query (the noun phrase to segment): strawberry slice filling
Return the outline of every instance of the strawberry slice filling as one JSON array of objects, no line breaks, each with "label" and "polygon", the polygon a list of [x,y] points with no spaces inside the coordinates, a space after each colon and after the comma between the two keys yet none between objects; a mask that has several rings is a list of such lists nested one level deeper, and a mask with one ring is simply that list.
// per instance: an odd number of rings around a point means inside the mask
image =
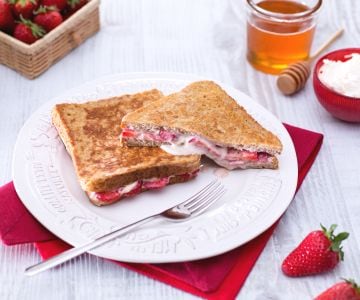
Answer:
[{"label": "strawberry slice filling", "polygon": [[171,132],[163,129],[155,129],[151,131],[141,131],[127,127],[122,130],[121,139],[125,140],[129,138],[140,140],[153,141],[161,143],[161,148],[165,151],[171,154],[176,155],[203,154],[214,160],[218,164],[229,169],[242,168],[246,168],[249,164],[254,165],[267,163],[271,161],[273,155],[265,152],[250,151],[245,149],[238,149],[231,147],[225,147],[217,145],[205,139],[198,136],[183,135],[183,134]]},{"label": "strawberry slice filling", "polygon": [[108,202],[113,202],[122,199],[122,198],[134,196],[146,190],[155,190],[160,189],[164,187],[170,183],[170,179],[173,177],[179,176],[185,180],[189,180],[197,176],[199,170],[188,173],[177,175],[170,176],[162,178],[155,178],[140,180],[134,182],[128,185],[124,186],[112,191],[100,192],[92,192],[88,195],[95,201]]}]

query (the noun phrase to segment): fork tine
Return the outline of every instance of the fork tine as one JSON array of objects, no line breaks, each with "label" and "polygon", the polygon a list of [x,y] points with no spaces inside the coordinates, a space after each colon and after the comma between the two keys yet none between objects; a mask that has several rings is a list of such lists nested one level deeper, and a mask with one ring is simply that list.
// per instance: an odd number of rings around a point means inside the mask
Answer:
[{"label": "fork tine", "polygon": [[226,192],[226,190],[224,189],[222,189],[210,198],[203,202],[201,206],[197,207],[194,211],[191,212],[192,216],[200,214],[207,209],[222,197]]},{"label": "fork tine", "polygon": [[223,186],[221,186],[219,187],[211,193],[207,195],[208,196],[204,198],[195,205],[194,205],[190,208],[187,209],[192,213],[198,209],[205,205],[215,197],[223,190]]},{"label": "fork tine", "polygon": [[199,197],[190,203],[185,206],[188,209],[194,210],[192,209],[194,209],[205,200],[213,194],[216,193],[217,190],[222,187],[222,184],[219,182],[216,184],[210,189],[205,193],[204,193]]},{"label": "fork tine", "polygon": [[212,181],[207,185],[195,194],[193,195],[181,204],[181,205],[186,206],[190,205],[199,199],[199,197],[203,197],[204,193],[206,193],[208,190],[213,188],[213,186],[219,183],[218,179],[215,179]]},{"label": "fork tine", "polygon": [[184,207],[188,208],[188,209],[192,207],[204,199],[208,197],[220,186],[221,186],[221,182],[217,181],[214,184],[204,191],[199,195],[190,201],[184,203]]}]

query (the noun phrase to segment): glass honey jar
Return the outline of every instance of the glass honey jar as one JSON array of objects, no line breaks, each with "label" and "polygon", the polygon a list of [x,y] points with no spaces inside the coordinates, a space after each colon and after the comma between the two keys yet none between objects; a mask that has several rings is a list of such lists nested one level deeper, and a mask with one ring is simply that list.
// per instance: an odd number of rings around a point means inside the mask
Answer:
[{"label": "glass honey jar", "polygon": [[247,58],[251,65],[257,69],[266,73],[274,74],[278,74],[290,64],[299,61],[307,60],[309,58],[310,50],[315,30],[317,14],[322,4],[322,0],[310,0],[306,1],[286,0],[247,0],[248,6],[247,31]]}]

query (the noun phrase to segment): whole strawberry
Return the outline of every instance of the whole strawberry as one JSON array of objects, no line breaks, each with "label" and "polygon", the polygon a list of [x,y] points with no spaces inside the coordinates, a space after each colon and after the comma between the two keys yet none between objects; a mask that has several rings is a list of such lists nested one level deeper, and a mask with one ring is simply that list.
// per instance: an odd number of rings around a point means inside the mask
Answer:
[{"label": "whole strawberry", "polygon": [[35,23],[45,29],[46,32],[50,32],[51,30],[55,28],[63,22],[63,18],[61,14],[58,12],[56,7],[54,6],[46,7],[48,6],[40,6],[40,7],[35,13],[36,15],[33,20],[34,22]]},{"label": "whole strawberry", "polygon": [[305,238],[296,249],[291,252],[285,259],[282,264],[282,271],[287,275],[293,277],[303,276],[321,273],[332,269],[337,265],[339,261],[343,259],[344,254],[340,243],[350,235],[346,232],[339,233],[336,237],[334,231],[338,225],[332,225],[328,231],[324,226],[321,225],[322,230],[313,231],[308,235]]},{"label": "whole strawberry", "polygon": [[315,298],[315,300],[360,300],[360,287],[352,280],[344,280],[346,281],[337,283],[329,288]]},{"label": "whole strawberry", "polygon": [[11,4],[13,13],[16,18],[19,19],[21,14],[25,19],[31,19],[33,15],[34,10],[38,9],[39,4],[38,0],[9,0],[10,4]]},{"label": "whole strawberry", "polygon": [[10,5],[6,0],[0,0],[0,30],[11,34],[15,26],[15,24],[14,17],[13,17]]},{"label": "whole strawberry", "polygon": [[67,0],[41,0],[41,5],[44,6],[54,6],[60,11],[64,9],[68,5]]},{"label": "whole strawberry", "polygon": [[33,43],[42,37],[46,33],[44,29],[40,26],[36,24],[31,21],[20,16],[20,20],[21,20],[16,26],[14,30],[13,36],[17,39],[24,42],[28,44],[32,44]]},{"label": "whole strawberry", "polygon": [[69,17],[85,5],[88,1],[89,0],[67,0],[68,5],[67,6],[64,12],[64,17],[67,18]]}]

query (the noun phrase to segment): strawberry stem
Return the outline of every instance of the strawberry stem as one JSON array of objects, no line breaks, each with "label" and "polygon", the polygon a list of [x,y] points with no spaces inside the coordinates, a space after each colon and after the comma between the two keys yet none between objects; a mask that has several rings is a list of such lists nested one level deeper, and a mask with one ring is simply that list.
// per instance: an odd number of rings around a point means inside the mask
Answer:
[{"label": "strawberry stem", "polygon": [[340,278],[343,279],[346,283],[351,284],[352,288],[355,290],[358,295],[360,295],[360,286],[352,279],[350,279]]},{"label": "strawberry stem", "polygon": [[53,6],[45,6],[41,5],[35,12],[34,10],[34,15],[42,14],[52,11],[58,11],[57,7],[52,5]]},{"label": "strawberry stem", "polygon": [[332,224],[329,229],[329,230],[321,224],[320,225],[322,230],[331,243],[330,250],[335,251],[333,252],[338,252],[339,256],[339,259],[342,261],[344,258],[344,252],[342,251],[342,247],[341,245],[342,241],[348,238],[349,234],[348,232],[342,232],[337,235],[334,235],[334,232],[337,227],[337,225],[336,224]]},{"label": "strawberry stem", "polygon": [[80,3],[80,0],[69,0],[67,1],[68,3],[71,7],[72,8],[73,8],[78,4]]},{"label": "strawberry stem", "polygon": [[[12,4],[20,3],[21,7],[23,7],[27,4],[27,0],[9,0],[9,3]],[[30,0],[30,2],[31,4],[35,5],[37,4],[36,0]]]}]

